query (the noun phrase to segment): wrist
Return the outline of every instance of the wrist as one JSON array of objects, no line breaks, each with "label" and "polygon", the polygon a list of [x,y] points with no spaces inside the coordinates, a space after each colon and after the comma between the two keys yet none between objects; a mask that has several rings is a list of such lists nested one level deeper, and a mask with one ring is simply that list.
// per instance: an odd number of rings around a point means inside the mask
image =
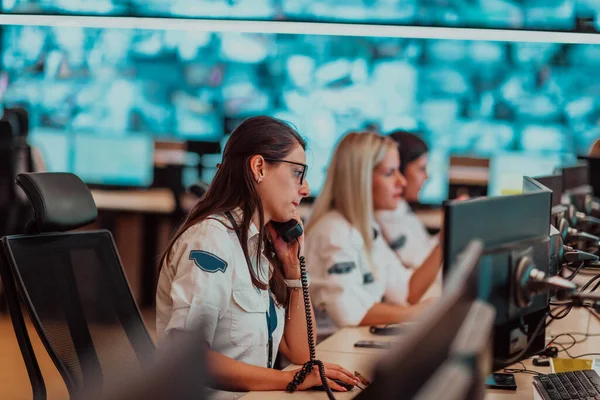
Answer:
[{"label": "wrist", "polygon": [[286,390],[288,385],[293,379],[295,371],[279,371],[281,372],[279,380],[280,381],[279,385],[284,392]]},{"label": "wrist", "polygon": [[296,262],[286,263],[283,266],[283,274],[285,279],[300,279],[301,275],[300,265],[298,261],[296,259]]},{"label": "wrist", "polygon": [[301,273],[299,268],[298,267],[297,271],[293,271],[289,270],[284,272],[283,275],[284,275],[284,279],[289,280],[296,280],[301,279]]}]

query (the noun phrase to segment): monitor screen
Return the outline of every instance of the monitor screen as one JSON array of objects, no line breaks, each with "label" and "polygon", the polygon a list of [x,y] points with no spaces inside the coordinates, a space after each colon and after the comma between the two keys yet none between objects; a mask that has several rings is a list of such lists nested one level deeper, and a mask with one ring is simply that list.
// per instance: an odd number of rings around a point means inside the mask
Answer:
[{"label": "monitor screen", "polygon": [[110,136],[105,137],[87,134],[75,134],[73,140],[73,165],[72,172],[77,175],[85,182],[91,184],[123,186],[133,186],[148,187],[153,183],[154,159],[154,143],[152,137],[144,135]]},{"label": "monitor screen", "polygon": [[497,154],[491,158],[489,177],[488,195],[492,196],[509,195],[522,193],[523,177],[525,176],[548,175],[553,174],[554,170],[568,163],[574,157],[557,153],[551,153],[508,152]]},{"label": "monitor screen", "polygon": [[28,136],[28,141],[29,145],[35,147],[40,153],[43,159],[46,172],[71,172],[70,161],[70,140],[69,136],[66,132],[58,130],[46,129],[41,128],[34,131]]}]

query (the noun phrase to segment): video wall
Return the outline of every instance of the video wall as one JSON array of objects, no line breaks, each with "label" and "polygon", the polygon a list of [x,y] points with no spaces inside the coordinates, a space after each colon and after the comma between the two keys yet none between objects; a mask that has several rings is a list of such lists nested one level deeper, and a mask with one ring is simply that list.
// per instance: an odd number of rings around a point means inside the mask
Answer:
[{"label": "video wall", "polygon": [[[448,159],[451,154],[488,156],[509,152],[524,156],[566,158],[585,153],[595,138],[600,137],[600,45],[569,45],[553,43],[518,43],[301,35],[187,32],[181,31],[14,26],[3,26],[1,64],[10,79],[3,99],[7,105],[23,105],[30,111],[33,141],[50,160],[48,164],[70,169],[78,141],[55,137],[86,134],[118,139],[127,136],[222,142],[242,118],[265,113],[289,121],[309,140],[309,181],[313,194],[318,195],[333,148],[342,135],[351,130],[369,129],[385,133],[401,128],[421,134],[431,148],[430,179],[421,197],[424,203],[439,203],[446,198],[448,187]],[[12,2],[3,1],[4,9],[18,10],[26,4],[57,11],[56,5],[76,4],[118,6],[119,1]],[[202,157],[205,181],[210,181],[219,155]],[[213,2],[231,7],[245,7],[246,1]],[[345,1],[349,4],[393,4],[385,1]],[[119,163],[123,157],[108,152],[106,162]],[[170,2],[158,1],[147,3],[163,7]],[[284,4],[288,2],[265,1],[259,4]],[[68,160],[51,160],[66,155]]]},{"label": "video wall", "polygon": [[312,21],[323,22],[350,22],[433,26],[544,30],[577,31],[583,32],[598,31],[600,0],[531,0],[527,1],[509,0],[193,0],[2,0],[2,11],[8,13],[133,16],[168,17],[261,20]]}]

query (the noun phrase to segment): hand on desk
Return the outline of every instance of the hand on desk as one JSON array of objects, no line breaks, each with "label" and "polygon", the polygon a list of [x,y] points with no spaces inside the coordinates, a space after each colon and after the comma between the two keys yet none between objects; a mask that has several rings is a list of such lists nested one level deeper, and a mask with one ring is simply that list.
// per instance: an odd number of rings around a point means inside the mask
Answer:
[{"label": "hand on desk", "polygon": [[[328,378],[329,385],[334,390],[342,392],[346,392],[347,390],[332,380],[333,378],[354,386],[360,384],[360,382],[351,372],[336,364],[324,363],[325,369],[325,373]],[[302,384],[298,386],[297,390],[306,390],[316,386],[322,385],[322,383],[318,367],[315,366]],[[284,372],[288,375],[288,381],[292,381],[299,369]]]}]

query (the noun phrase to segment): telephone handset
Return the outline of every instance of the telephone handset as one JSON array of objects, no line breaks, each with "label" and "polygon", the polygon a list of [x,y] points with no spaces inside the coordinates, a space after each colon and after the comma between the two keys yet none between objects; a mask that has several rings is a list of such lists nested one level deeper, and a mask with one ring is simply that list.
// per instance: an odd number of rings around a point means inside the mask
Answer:
[{"label": "telephone handset", "polygon": [[303,232],[302,226],[298,222],[296,219],[292,219],[283,223],[271,221],[272,225],[282,238],[287,243],[291,242],[302,236]]}]

